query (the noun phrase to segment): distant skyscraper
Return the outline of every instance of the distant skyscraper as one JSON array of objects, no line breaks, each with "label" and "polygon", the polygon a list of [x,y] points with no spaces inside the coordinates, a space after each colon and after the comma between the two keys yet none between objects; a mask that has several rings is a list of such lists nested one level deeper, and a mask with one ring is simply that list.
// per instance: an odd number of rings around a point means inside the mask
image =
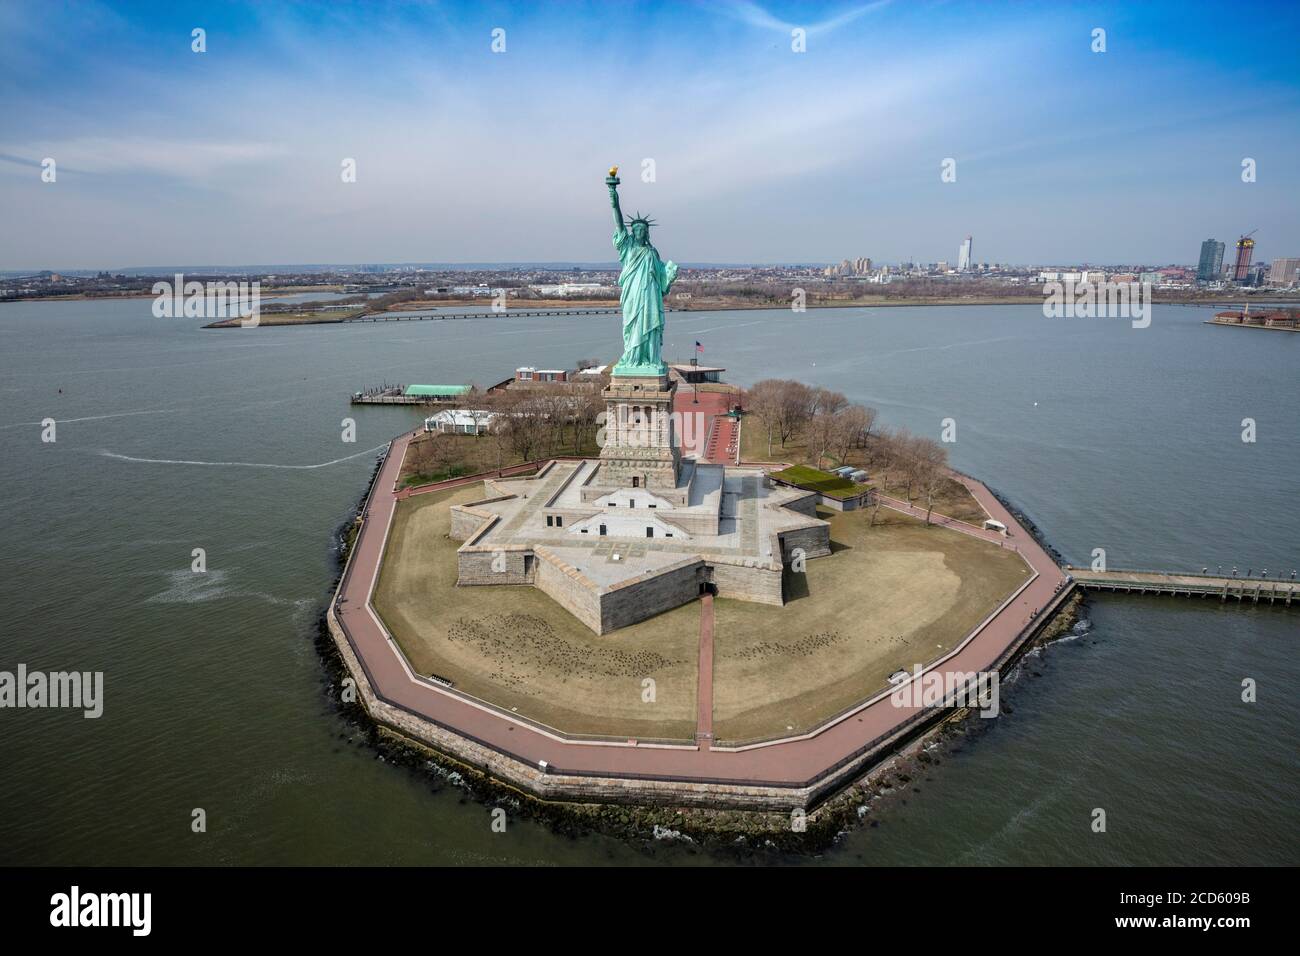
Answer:
[{"label": "distant skyscraper", "polygon": [[1224,242],[1218,242],[1213,239],[1208,239],[1202,242],[1196,278],[1200,281],[1214,281],[1220,278],[1225,247]]},{"label": "distant skyscraper", "polygon": [[970,271],[972,263],[973,247],[973,241],[972,237],[968,235],[960,246],[958,261],[958,271],[963,272]]},{"label": "distant skyscraper", "polygon": [[1233,280],[1243,282],[1249,278],[1251,258],[1253,254],[1254,240],[1244,235],[1236,242],[1236,259],[1233,272]]}]

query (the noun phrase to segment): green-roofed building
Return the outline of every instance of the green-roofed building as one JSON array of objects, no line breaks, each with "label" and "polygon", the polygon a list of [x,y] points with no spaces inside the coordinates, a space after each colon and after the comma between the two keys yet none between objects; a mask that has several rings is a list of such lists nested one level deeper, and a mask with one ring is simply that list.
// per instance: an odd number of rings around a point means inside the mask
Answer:
[{"label": "green-roofed building", "polygon": [[423,399],[429,401],[451,401],[467,393],[471,387],[467,385],[424,385],[417,384],[407,386],[404,392],[406,397]]}]

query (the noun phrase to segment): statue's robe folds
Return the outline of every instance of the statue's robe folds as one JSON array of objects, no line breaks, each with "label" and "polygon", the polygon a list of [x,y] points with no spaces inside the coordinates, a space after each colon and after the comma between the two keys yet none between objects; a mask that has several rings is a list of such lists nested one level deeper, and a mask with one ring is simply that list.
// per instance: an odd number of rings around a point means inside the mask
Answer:
[{"label": "statue's robe folds", "polygon": [[620,368],[659,372],[662,368],[661,352],[664,323],[663,297],[667,294],[677,274],[676,263],[663,263],[652,244],[638,245],[628,230],[619,230],[614,234],[613,243],[619,255],[621,266],[619,281],[625,351],[615,370],[616,375]]}]

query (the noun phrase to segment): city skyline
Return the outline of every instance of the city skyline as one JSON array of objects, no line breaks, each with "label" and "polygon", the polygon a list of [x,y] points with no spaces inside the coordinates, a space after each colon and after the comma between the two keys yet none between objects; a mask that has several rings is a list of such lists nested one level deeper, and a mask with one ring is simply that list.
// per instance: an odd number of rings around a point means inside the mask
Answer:
[{"label": "city skyline", "polygon": [[[644,16],[609,18],[594,4],[565,17],[462,4],[374,9],[142,4],[125,12],[87,3],[70,12],[16,4],[0,9],[0,97],[8,120],[0,138],[0,196],[13,226],[0,241],[0,271],[116,269],[162,264],[612,262],[600,180],[607,165],[622,163],[628,204],[652,212],[683,263],[834,263],[849,254],[886,262],[951,260],[953,238],[980,235],[983,261],[1017,264],[1193,264],[1205,235],[1230,242],[1256,228],[1256,263],[1300,253],[1300,176],[1291,160],[1300,141],[1300,95],[1292,37],[1300,14],[1281,4],[1201,30],[1214,6],[986,7],[884,4],[638,5]],[[57,181],[41,182],[43,159],[56,160]],[[193,28],[205,29],[206,53],[191,51]],[[355,159],[356,182],[340,181],[343,160]],[[806,53],[791,50],[795,28],[805,30]],[[1106,52],[1093,52],[1095,29],[1105,29]],[[493,29],[503,29],[504,52],[492,53]],[[942,181],[946,159],[955,159],[955,182]],[[1243,160],[1254,160],[1255,181],[1243,181]],[[644,160],[653,160],[654,182],[643,181]]]}]

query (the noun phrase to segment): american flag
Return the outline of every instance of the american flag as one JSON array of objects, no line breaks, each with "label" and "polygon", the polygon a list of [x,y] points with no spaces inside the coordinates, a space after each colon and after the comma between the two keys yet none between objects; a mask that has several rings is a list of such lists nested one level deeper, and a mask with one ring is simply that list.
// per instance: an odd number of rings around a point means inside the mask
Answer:
[{"label": "american flag", "polygon": [[695,343],[695,352],[703,352],[703,347],[701,343],[697,340]]}]

